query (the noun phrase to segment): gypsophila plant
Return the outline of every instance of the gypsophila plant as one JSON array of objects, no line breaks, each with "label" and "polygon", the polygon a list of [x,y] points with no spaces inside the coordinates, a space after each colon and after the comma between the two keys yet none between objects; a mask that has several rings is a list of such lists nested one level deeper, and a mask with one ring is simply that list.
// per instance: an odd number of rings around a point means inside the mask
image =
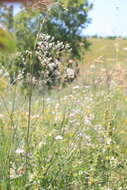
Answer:
[{"label": "gypsophila plant", "polygon": [[[74,65],[70,64],[68,60],[71,49],[69,45],[59,41],[55,41],[53,37],[47,34],[42,34],[41,32],[38,37],[38,41],[37,43],[34,51],[30,51],[26,50],[27,51],[17,53],[16,55],[12,57],[11,65],[8,69],[10,74],[11,81],[14,81],[17,76],[21,73],[22,73],[22,77],[21,78],[24,85],[27,85],[29,76],[31,73],[33,77],[33,81],[32,81],[34,85],[38,85],[41,87],[46,86],[50,87],[63,85],[64,84],[68,82],[72,82],[76,77],[76,68]],[[28,61],[31,56],[32,60],[32,68],[30,65],[29,61]],[[12,75],[13,72],[13,77]]]},{"label": "gypsophila plant", "polygon": [[44,34],[40,34],[39,37],[39,42],[38,42],[36,47],[35,56],[41,68],[39,72],[40,77],[45,84],[49,86],[59,85],[62,79],[62,77],[65,77],[67,73],[66,72],[67,68],[66,70],[67,65],[64,63],[68,60],[64,57],[65,53],[69,53],[70,49],[70,48],[68,44],[64,45],[64,43],[59,41],[54,42],[54,37],[52,37],[49,35]]}]

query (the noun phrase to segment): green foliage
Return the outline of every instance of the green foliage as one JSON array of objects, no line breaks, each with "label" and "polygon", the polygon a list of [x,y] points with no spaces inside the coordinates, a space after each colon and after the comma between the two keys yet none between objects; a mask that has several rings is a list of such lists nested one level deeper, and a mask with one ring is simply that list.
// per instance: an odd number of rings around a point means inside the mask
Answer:
[{"label": "green foliage", "polygon": [[9,5],[4,4],[0,4],[0,23],[4,25],[5,27],[6,25],[6,27],[9,31],[13,31],[13,5],[7,6]]},{"label": "green foliage", "polygon": [[5,53],[11,53],[15,51],[16,49],[16,41],[13,35],[8,32],[2,28],[0,26],[0,52]]},{"label": "green foliage", "polygon": [[18,47],[27,49],[31,49],[32,46],[36,35],[39,29],[40,23],[40,22],[44,22],[44,24],[41,30],[43,32],[55,37],[56,40],[62,41],[65,43],[69,43],[72,48],[72,50],[73,56],[77,56],[80,57],[80,48],[81,50],[80,43],[82,42],[85,50],[89,45],[88,41],[83,37],[81,35],[82,30],[86,28],[90,22],[90,20],[88,16],[88,14],[92,7],[92,4],[88,3],[88,1],[76,1],[78,0],[73,1],[69,0],[65,2],[63,6],[63,1],[60,1],[53,6],[47,12],[43,11],[34,11],[25,9],[15,16],[14,21],[14,28],[18,41]]},{"label": "green foliage", "polygon": [[65,3],[66,9],[62,4],[58,4],[57,7],[54,8],[50,11],[43,30],[47,32],[51,35],[51,34],[58,40],[62,40],[67,43],[72,47],[72,52],[74,57],[75,56],[80,57],[80,49],[81,51],[80,43],[82,42],[85,50],[86,49],[87,49],[89,45],[88,41],[83,37],[81,36],[82,30],[86,28],[90,22],[90,20],[88,16],[88,14],[92,7],[92,4],[88,3],[88,1],[85,1],[70,0],[66,1],[61,1]]},{"label": "green foliage", "polygon": [[75,3],[75,2],[79,5],[83,4],[87,1],[85,0],[86,1],[82,0],[78,0],[74,1],[70,0],[58,0],[58,2],[61,2],[66,8],[70,5],[72,4],[70,3]]},{"label": "green foliage", "polygon": [[[99,80],[97,90],[94,89],[94,83],[89,81],[89,85],[86,86],[82,83],[71,86],[60,91],[54,90],[51,94],[46,92],[42,100],[42,96],[35,94],[32,99],[32,110],[30,118],[31,123],[30,134],[29,152],[26,152],[26,135],[28,119],[27,104],[26,97],[20,93],[19,87],[16,85],[8,89],[1,93],[0,124],[0,145],[1,149],[0,154],[0,187],[4,190],[11,188],[16,190],[23,189],[36,190],[45,189],[78,190],[76,189],[85,190],[83,189],[92,190],[122,189],[126,189],[127,183],[127,173],[126,175],[127,163],[126,159],[127,153],[127,122],[126,118],[127,110],[127,99],[121,88],[117,87],[112,87],[111,82],[110,93],[107,87],[107,81],[103,79],[103,81]],[[26,164],[26,158],[27,160],[27,167]],[[12,101],[10,105],[10,100]]]},{"label": "green foliage", "polygon": [[4,4],[2,5],[0,5],[0,24],[1,22],[2,26],[0,26],[0,52],[5,53],[11,53],[15,51],[16,49],[16,41],[14,37],[15,36],[8,32],[13,31],[13,6],[8,6]]},{"label": "green foliage", "polygon": [[47,33],[52,36],[54,36],[56,40],[59,40],[69,44],[72,48],[73,57],[74,56],[79,56],[80,58],[80,42],[83,42],[84,46],[86,50],[89,45],[89,44],[85,38],[81,37],[81,31],[86,28],[88,24],[90,21],[88,17],[88,14],[93,5],[87,2],[87,0],[83,1],[75,0],[69,0],[65,1],[59,1],[50,9],[47,12],[43,10],[43,12],[38,10],[33,10],[25,8],[18,14],[13,18],[13,6],[2,5],[0,11],[1,21],[10,31],[14,31],[16,35],[17,39],[17,47],[21,50],[22,48],[29,49],[33,48],[36,35],[38,32],[40,24],[45,19],[45,23],[42,29],[42,32]]},{"label": "green foliage", "polygon": [[[16,79],[18,73],[23,73],[24,80],[27,80],[27,74],[31,72],[31,64],[27,60],[29,56],[25,52],[31,52],[32,56],[31,60],[32,64],[33,75],[37,80],[41,78],[43,82],[45,78],[45,81],[49,86],[54,83],[56,76],[56,72],[62,74],[58,78],[57,82],[62,80],[63,84],[66,81],[73,81],[76,76],[78,72],[74,68],[78,63],[72,60],[70,65],[64,63],[68,60],[64,56],[64,60],[62,61],[62,65],[52,72],[48,71],[47,78],[43,77],[42,71],[48,70],[45,66],[50,65],[49,62],[42,64],[38,58],[35,52],[35,47],[37,42],[36,39],[37,34],[44,31],[54,37],[54,41],[63,41],[65,45],[66,43],[70,45],[72,49],[72,56],[80,56],[80,52],[81,46],[80,48],[81,41],[85,43],[86,48],[88,44],[85,39],[84,39],[77,34],[79,27],[85,27],[84,20],[87,24],[87,12],[91,7],[86,0],[85,4],[77,1],[76,0],[72,7],[71,2],[72,1],[68,1],[68,7],[66,11],[62,4],[56,4],[50,9],[46,13],[45,11],[41,12],[38,10],[33,10],[25,8],[13,18],[13,29],[15,34],[17,38],[17,46],[19,53],[16,55],[10,57],[7,61],[3,61],[2,65],[6,66],[7,69],[10,75],[10,81],[13,83]],[[52,63],[57,64],[54,62],[60,62],[57,60],[62,60],[62,50],[57,56],[57,59],[55,54],[46,58],[50,59]],[[51,48],[43,50],[40,54],[42,53],[42,56],[44,60],[44,51],[49,51],[54,52],[54,48],[52,45],[52,51]],[[3,20],[5,22],[9,21],[8,17],[5,16]],[[65,22],[67,26],[63,29],[62,23]],[[9,15],[7,14],[10,9],[5,7],[5,10],[8,12],[4,15]],[[69,19],[64,21],[68,16]],[[67,30],[70,33],[66,34]],[[54,19],[56,20],[54,24]],[[46,76],[46,73],[43,74]],[[50,45],[50,41],[48,45]],[[82,19],[85,18],[86,20]],[[76,21],[77,25],[75,23]]]},{"label": "green foliage", "polygon": [[[38,94],[38,88],[33,91],[32,82],[36,82],[41,75],[44,81],[49,82],[48,78],[50,77],[52,83],[58,75],[52,77],[52,71],[60,71],[60,59],[66,60],[63,54],[68,47],[62,42],[54,41],[54,38],[46,34],[39,33],[36,43],[32,42],[32,45],[28,47],[24,44],[19,45],[22,51],[7,57],[2,57],[0,63],[4,65],[0,70],[0,189],[5,190],[87,190],[126,190],[127,184],[127,115],[127,93],[126,84],[127,80],[126,71],[126,63],[124,65],[114,62],[114,64],[106,62],[91,65],[87,65],[87,69],[83,71],[83,75],[86,79],[61,90],[55,90],[46,92],[46,88],[42,90],[43,95]],[[29,75],[29,88],[21,92],[20,83],[17,82],[24,74]],[[16,75],[13,82],[14,85],[9,85],[7,72],[5,72],[5,66],[12,75]],[[69,61],[72,65],[73,60]],[[30,35],[34,34],[32,30]],[[20,29],[19,36],[21,37]],[[67,53],[65,56],[68,58]],[[28,34],[28,30],[25,32]],[[23,39],[25,39],[24,33]],[[26,38],[28,40],[32,38]]]},{"label": "green foliage", "polygon": [[20,51],[25,50],[27,49],[32,50],[34,46],[36,36],[38,32],[40,24],[39,14],[38,11],[34,10],[35,11],[29,10],[24,9],[14,17],[14,32],[17,38],[17,46]]},{"label": "green foliage", "polygon": [[9,74],[11,84],[15,83],[17,80],[21,79],[23,86],[27,86],[29,83],[29,75],[31,75],[32,76],[34,85],[40,87],[41,88],[45,86],[51,87],[56,86],[65,85],[66,82],[72,82],[76,77],[76,66],[73,62],[73,66],[68,62],[69,56],[71,52],[69,45],[59,41],[55,41],[54,38],[48,35],[44,34],[39,34],[37,43],[34,51],[25,50],[12,55],[7,57],[3,56],[0,60],[1,64],[5,67]]}]

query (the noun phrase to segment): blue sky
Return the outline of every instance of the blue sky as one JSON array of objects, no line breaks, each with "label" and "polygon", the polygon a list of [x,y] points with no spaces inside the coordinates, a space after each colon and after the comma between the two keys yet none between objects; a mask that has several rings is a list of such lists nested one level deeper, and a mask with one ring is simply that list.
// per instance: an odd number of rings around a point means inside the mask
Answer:
[{"label": "blue sky", "polygon": [[[89,14],[89,16],[92,20],[91,24],[88,25],[88,29],[87,27],[83,32],[84,35],[93,35],[95,34],[103,36],[116,35],[127,36],[127,14],[127,0],[89,0],[94,4],[93,9]],[[18,5],[17,8],[15,10],[16,12],[19,11]],[[118,9],[115,8],[118,7]]]},{"label": "blue sky", "polygon": [[93,9],[89,14],[90,18],[92,18],[92,21],[88,28],[82,33],[90,35],[96,34],[105,36],[110,35],[116,35],[127,36],[127,0],[92,0],[90,1],[94,3]]}]

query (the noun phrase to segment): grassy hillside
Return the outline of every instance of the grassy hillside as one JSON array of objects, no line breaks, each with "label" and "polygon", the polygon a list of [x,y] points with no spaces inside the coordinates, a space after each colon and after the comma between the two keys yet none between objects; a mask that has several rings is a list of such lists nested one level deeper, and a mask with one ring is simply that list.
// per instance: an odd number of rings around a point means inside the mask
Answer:
[{"label": "grassy hillside", "polygon": [[126,87],[127,85],[127,40],[123,39],[115,39],[97,38],[91,38],[88,40],[92,43],[89,49],[83,57],[83,63],[85,63],[81,66],[80,73],[80,78],[82,78],[85,83],[86,84],[93,83],[97,83],[98,79],[99,81],[103,80],[103,77],[106,76],[107,80],[113,80],[114,81],[119,85],[117,86]]},{"label": "grassy hillside", "polygon": [[103,39],[90,39],[93,43],[90,50],[87,54],[85,58],[90,64],[83,64],[82,74],[83,80],[79,80],[62,89],[55,89],[51,91],[42,90],[38,92],[38,85],[35,91],[30,82],[28,89],[21,90],[21,84],[19,79],[14,85],[9,85],[9,79],[7,73],[1,70],[0,77],[0,158],[0,190],[91,190],[127,190],[127,99],[127,76],[126,51],[122,49],[126,46],[126,40],[119,40],[120,48],[118,52],[118,57],[113,57],[114,45],[118,41]]},{"label": "grassy hillside", "polygon": [[104,61],[112,62],[116,60],[121,62],[122,61],[127,61],[127,40],[121,38],[117,39],[113,39],[99,38],[90,38],[89,40],[91,43],[91,45],[88,52],[86,54],[85,58],[85,62],[88,63],[95,61],[95,62]]}]

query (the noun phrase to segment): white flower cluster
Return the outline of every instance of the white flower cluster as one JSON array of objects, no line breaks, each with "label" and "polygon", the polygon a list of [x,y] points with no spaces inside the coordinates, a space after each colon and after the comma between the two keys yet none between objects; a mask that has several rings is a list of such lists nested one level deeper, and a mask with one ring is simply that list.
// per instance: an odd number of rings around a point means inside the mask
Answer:
[{"label": "white flower cluster", "polygon": [[[66,83],[71,82],[76,78],[76,68],[74,68],[75,64],[76,64],[74,60],[68,60],[69,58],[69,54],[71,50],[68,44],[64,44],[63,42],[57,41],[56,41],[54,37],[50,36],[50,35],[42,33],[37,36],[38,40],[38,41],[35,48],[33,52],[28,50],[25,51],[21,53],[17,53],[15,60],[15,64],[19,67],[22,74],[22,77],[19,78],[23,78],[25,83],[23,84],[27,84],[31,71],[29,66],[30,62],[33,64],[33,70],[34,84],[37,84],[42,88],[46,86],[50,87],[62,85]],[[28,61],[29,59],[33,59],[29,62]]]},{"label": "white flower cluster", "polygon": [[73,80],[75,77],[75,73],[73,69],[69,68],[68,67],[66,72],[67,78],[68,78]]},{"label": "white flower cluster", "polygon": [[35,52],[38,62],[40,63],[41,67],[40,77],[42,78],[46,85],[51,86],[59,84],[61,80],[62,75],[61,71],[61,67],[64,67],[64,65],[60,63],[62,62],[61,58],[64,53],[68,51],[69,51],[69,45],[64,45],[64,43],[59,41],[55,41],[54,37],[50,37],[52,36],[45,34],[41,34],[38,36],[39,42],[37,43],[36,52]]}]

